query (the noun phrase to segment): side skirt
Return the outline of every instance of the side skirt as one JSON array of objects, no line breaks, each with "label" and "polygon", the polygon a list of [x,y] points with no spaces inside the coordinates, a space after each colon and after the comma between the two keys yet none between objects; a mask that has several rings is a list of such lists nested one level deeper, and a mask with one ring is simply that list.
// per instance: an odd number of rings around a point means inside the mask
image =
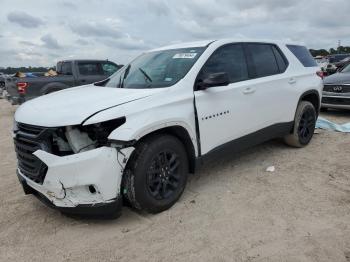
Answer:
[{"label": "side skirt", "polygon": [[232,141],[228,142],[213,149],[204,155],[201,156],[196,159],[196,169],[208,162],[214,161],[227,156],[236,154],[242,151],[272,139],[277,138],[283,137],[286,135],[290,134],[293,128],[294,122],[293,120],[292,122],[280,123],[270,126]]}]

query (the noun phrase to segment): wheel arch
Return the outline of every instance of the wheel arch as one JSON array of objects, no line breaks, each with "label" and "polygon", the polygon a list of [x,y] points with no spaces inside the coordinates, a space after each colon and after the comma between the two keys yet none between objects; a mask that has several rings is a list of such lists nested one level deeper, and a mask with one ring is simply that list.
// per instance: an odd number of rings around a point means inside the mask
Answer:
[{"label": "wheel arch", "polygon": [[135,143],[136,146],[138,144],[137,143],[141,142],[151,136],[168,134],[178,138],[183,145],[186,151],[189,163],[189,169],[190,173],[195,173],[196,159],[196,152],[194,144],[188,131],[185,127],[178,125],[171,125],[173,126],[169,126],[157,129],[144,135],[138,139]]},{"label": "wheel arch", "polygon": [[298,106],[301,101],[307,101],[311,103],[312,103],[315,108],[317,115],[318,116],[320,109],[321,104],[319,92],[316,90],[309,90],[305,92],[300,96],[300,98],[298,104]]}]

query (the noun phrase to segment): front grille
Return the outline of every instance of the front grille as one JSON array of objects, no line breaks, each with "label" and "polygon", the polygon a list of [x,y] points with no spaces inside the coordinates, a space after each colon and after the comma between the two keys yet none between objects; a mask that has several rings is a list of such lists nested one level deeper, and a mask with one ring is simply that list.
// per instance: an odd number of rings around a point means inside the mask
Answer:
[{"label": "front grille", "polygon": [[350,99],[348,98],[344,98],[338,97],[340,98],[328,97],[323,97],[322,99],[322,103],[325,104],[343,105],[350,105]]},{"label": "front grille", "polygon": [[52,134],[54,129],[34,126],[18,123],[15,133],[14,143],[18,161],[18,167],[23,175],[37,183],[42,184],[45,178],[48,167],[40,159],[33,155],[34,152],[38,150],[43,150],[47,152],[51,152],[51,140]]},{"label": "front grille", "polygon": [[39,134],[45,130],[45,128],[41,127],[33,126],[25,124],[19,123],[18,124],[18,129],[22,132],[26,133],[27,134],[38,136]]},{"label": "front grille", "polygon": [[350,93],[350,85],[324,85],[323,91],[327,92],[340,93]]}]

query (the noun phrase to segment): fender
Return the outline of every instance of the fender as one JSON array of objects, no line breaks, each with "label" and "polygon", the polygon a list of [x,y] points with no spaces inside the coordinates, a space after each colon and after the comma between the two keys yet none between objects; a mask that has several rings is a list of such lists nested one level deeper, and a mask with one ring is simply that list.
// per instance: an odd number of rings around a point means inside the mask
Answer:
[{"label": "fender", "polygon": [[51,91],[57,91],[65,89],[71,87],[67,85],[59,82],[52,82],[45,85],[45,86],[41,88],[40,92],[43,96],[44,95],[50,92]]},{"label": "fender", "polygon": [[141,129],[134,129],[134,130],[130,127],[125,126],[125,127],[122,126],[113,131],[108,137],[109,140],[120,141],[126,141],[124,142],[133,141],[137,141],[146,136],[150,134],[166,128],[175,127],[181,127],[185,129],[190,139],[191,139],[192,145],[195,151],[195,156],[198,156],[197,140],[195,132],[192,129],[186,122],[182,121],[168,121],[164,122],[151,125],[146,126]]}]

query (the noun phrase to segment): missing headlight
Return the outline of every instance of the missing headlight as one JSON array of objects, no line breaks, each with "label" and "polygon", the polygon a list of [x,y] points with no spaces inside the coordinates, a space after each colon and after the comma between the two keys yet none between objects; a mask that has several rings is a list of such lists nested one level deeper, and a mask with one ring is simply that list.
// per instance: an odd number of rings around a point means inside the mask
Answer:
[{"label": "missing headlight", "polygon": [[122,118],[119,118],[103,122],[95,124],[93,124],[85,126],[80,126],[80,130],[87,133],[91,140],[96,141],[96,145],[97,147],[102,146],[104,146],[108,144],[108,137],[112,131],[124,124],[126,122],[126,118],[124,117],[120,117]]}]

